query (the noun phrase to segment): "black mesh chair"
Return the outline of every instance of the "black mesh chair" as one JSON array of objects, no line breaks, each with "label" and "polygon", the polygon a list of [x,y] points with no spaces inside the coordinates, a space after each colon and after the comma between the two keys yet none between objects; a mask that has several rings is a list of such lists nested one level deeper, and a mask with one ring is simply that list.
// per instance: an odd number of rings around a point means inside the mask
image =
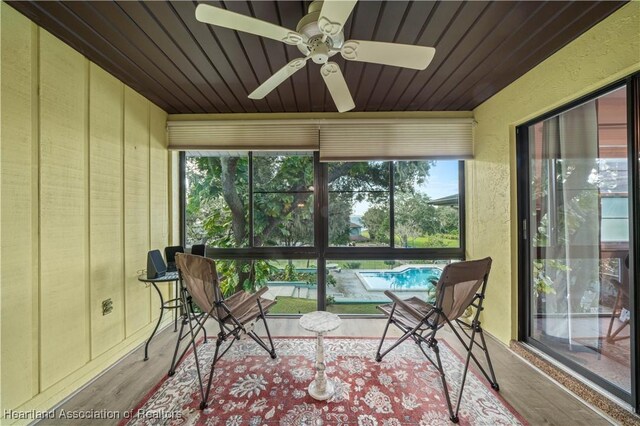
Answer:
[{"label": "black mesh chair", "polygon": [[[483,309],[483,304],[487,282],[492,260],[486,257],[485,259],[453,263],[445,266],[436,287],[436,301],[433,305],[415,297],[403,300],[390,291],[384,292],[393,302],[378,307],[388,318],[376,355],[376,361],[381,362],[385,356],[403,342],[411,338],[418,346],[426,358],[438,371],[441,377],[443,391],[448,407],[450,420],[455,423],[459,422],[458,414],[470,361],[473,360],[479,369],[495,390],[499,390],[479,319],[480,313]],[[437,331],[448,324],[467,352],[455,410],[452,405],[436,338]],[[381,351],[390,323],[396,325],[404,334],[386,350]],[[478,347],[484,352],[488,366],[489,375],[473,353],[474,346]],[[465,322],[462,318],[469,307],[475,307],[475,312],[470,323]],[[435,360],[426,352],[425,347],[435,355]],[[480,336],[480,342],[476,341],[476,336]],[[468,338],[463,340],[462,333]],[[461,328],[459,332],[454,324]]]},{"label": "black mesh chair", "polygon": [[192,255],[203,256],[201,257],[206,257],[206,245],[204,244],[195,244],[192,246],[191,253]]},{"label": "black mesh chair", "polygon": [[173,272],[177,271],[175,260],[175,255],[178,253],[184,253],[184,248],[181,246],[169,246],[165,248],[165,258],[167,265],[167,272]]}]

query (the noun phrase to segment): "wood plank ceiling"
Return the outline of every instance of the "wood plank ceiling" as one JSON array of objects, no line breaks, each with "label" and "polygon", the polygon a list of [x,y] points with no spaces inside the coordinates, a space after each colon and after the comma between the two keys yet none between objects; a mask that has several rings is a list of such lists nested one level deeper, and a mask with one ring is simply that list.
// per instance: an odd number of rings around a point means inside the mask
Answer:
[{"label": "wood plank ceiling", "polygon": [[[335,110],[316,65],[311,63],[263,100],[253,102],[246,95],[287,62],[301,55],[297,48],[259,37],[203,24],[195,20],[194,13],[197,2],[187,1],[96,1],[32,2],[8,1],[18,10],[170,113],[318,112]],[[623,5],[620,1],[591,2],[477,1],[460,2],[406,1],[360,1],[345,27],[345,38],[416,44],[436,47],[436,55],[430,66],[423,71],[344,61],[338,54],[332,59],[340,64],[356,105],[355,111],[400,111],[471,110]],[[300,18],[306,14],[309,1],[221,1],[208,3],[294,29]]]}]

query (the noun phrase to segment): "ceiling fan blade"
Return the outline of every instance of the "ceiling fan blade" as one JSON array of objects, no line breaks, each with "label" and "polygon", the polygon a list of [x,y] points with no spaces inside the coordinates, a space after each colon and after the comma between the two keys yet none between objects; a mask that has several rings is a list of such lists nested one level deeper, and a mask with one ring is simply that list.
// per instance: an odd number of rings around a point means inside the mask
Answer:
[{"label": "ceiling fan blade", "polygon": [[251,99],[262,99],[288,78],[292,76],[296,72],[304,67],[308,58],[298,58],[291,61],[279,70],[257,88],[250,94],[247,96]]},{"label": "ceiling fan blade", "polygon": [[424,70],[432,60],[435,54],[435,48],[422,46],[380,42],[355,40],[347,40],[341,49],[341,55],[347,60],[380,64],[414,69],[419,70]]},{"label": "ceiling fan blade", "polygon": [[283,42],[287,44],[294,45],[303,43],[303,38],[299,33],[277,25],[251,17],[243,15],[224,9],[205,4],[199,4],[196,8],[195,15],[197,20],[201,22],[230,29],[260,36]]},{"label": "ceiling fan blade", "polygon": [[341,30],[356,4],[358,0],[324,0],[318,20],[318,26],[322,33],[331,37],[337,35]]},{"label": "ceiling fan blade", "polygon": [[338,65],[333,62],[326,62],[321,68],[321,74],[327,86],[333,100],[339,112],[345,112],[353,109],[355,105],[343,75]]}]

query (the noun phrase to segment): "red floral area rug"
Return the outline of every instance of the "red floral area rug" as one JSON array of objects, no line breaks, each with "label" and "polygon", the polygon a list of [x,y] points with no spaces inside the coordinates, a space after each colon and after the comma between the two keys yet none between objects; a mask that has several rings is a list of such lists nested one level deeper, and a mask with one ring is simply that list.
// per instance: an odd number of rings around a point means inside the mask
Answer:
[{"label": "red floral area rug", "polygon": [[[315,426],[326,425],[390,426],[405,425],[451,425],[439,375],[413,342],[405,342],[389,354],[379,364],[374,358],[378,342],[370,339],[348,338],[326,338],[325,343],[326,371],[336,390],[334,396],[326,402],[317,401],[308,395],[307,387],[314,377],[316,340],[311,338],[274,338],[278,357],[274,360],[249,338],[237,341],[216,367],[208,407],[202,411],[198,409],[201,400],[193,352],[177,368],[174,376],[165,379],[148,394],[132,413],[126,425],[251,425]],[[460,425],[518,425],[526,423],[505,401],[471,370],[468,375],[459,415]],[[463,367],[461,357],[447,346],[440,344],[441,355],[454,404]],[[202,376],[208,374],[215,347],[213,341],[198,347]]]}]

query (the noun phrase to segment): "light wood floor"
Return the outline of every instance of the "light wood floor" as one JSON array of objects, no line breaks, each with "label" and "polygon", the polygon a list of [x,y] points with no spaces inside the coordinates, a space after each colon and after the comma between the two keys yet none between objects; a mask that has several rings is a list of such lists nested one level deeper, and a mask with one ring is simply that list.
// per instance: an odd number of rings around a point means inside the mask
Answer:
[{"label": "light wood floor", "polygon": [[[489,347],[502,395],[531,425],[607,425],[612,424],[573,396],[531,367],[500,343],[489,337]],[[66,410],[112,410],[122,412],[133,409],[146,393],[166,375],[175,342],[175,335],[171,326],[155,337],[150,347],[150,360],[143,362],[143,347],[139,348],[60,407]],[[330,335],[369,337],[380,337],[385,323],[383,319],[344,319],[341,327]],[[269,320],[270,328],[274,336],[301,336],[310,334],[299,327],[296,319],[274,319]],[[73,420],[72,425],[88,424],[114,425],[117,421],[110,420]],[[450,345],[459,350],[459,344],[451,332],[445,330],[441,335]],[[69,420],[47,420],[38,424],[69,425]],[[398,336],[397,330],[393,330],[392,335]],[[255,329],[262,335],[260,326]]]}]

